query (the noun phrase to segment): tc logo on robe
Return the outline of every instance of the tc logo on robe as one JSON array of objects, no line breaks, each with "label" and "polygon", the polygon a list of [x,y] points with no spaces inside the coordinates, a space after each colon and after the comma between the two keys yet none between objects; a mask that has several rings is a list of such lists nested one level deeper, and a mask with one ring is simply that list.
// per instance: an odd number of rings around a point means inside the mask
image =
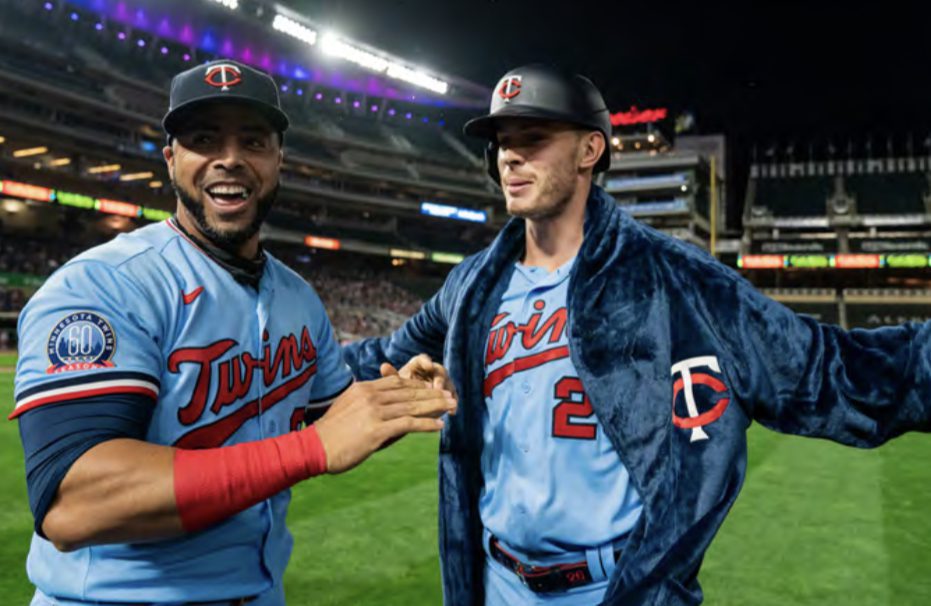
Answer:
[{"label": "tc logo on robe", "polygon": [[507,103],[513,98],[520,94],[522,82],[522,76],[517,75],[503,78],[497,90],[498,95]]},{"label": "tc logo on robe", "polygon": [[205,75],[205,82],[210,85],[225,91],[229,90],[229,87],[239,84],[242,80],[241,72],[237,66],[230,64],[219,64],[209,68]]},{"label": "tc logo on robe", "polygon": [[721,372],[718,360],[715,356],[701,356],[683,360],[672,365],[670,374],[674,377],[681,375],[674,382],[673,389],[672,416],[674,425],[679,428],[691,430],[691,442],[710,439],[703,427],[717,420],[724,412],[730,401],[727,388],[722,379],[698,369],[707,369],[720,376]]}]

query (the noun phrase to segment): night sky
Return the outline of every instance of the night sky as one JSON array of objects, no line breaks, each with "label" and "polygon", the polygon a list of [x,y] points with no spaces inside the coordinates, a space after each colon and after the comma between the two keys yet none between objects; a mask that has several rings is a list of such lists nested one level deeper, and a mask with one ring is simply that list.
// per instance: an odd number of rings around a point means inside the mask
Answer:
[{"label": "night sky", "polygon": [[864,141],[869,134],[885,148],[889,133],[904,147],[905,135],[913,131],[919,148],[931,124],[931,7],[883,2],[799,2],[723,4],[704,3],[544,1],[342,0],[288,0],[288,4],[317,21],[407,59],[492,86],[507,69],[536,60],[561,64],[590,76],[602,90],[612,110],[627,109],[631,104],[693,110],[700,132],[722,132],[763,145],[779,142],[832,142],[845,149],[848,137]]},{"label": "night sky", "polygon": [[318,23],[412,61],[491,86],[511,67],[538,61],[558,64],[589,76],[600,87],[612,112],[636,107],[667,107],[676,113],[687,109],[695,115],[697,133],[725,133],[728,146],[728,178],[732,195],[730,217],[739,213],[750,161],[771,150],[784,159],[790,146],[796,159],[826,159],[830,147],[840,157],[880,156],[890,149],[896,155],[927,153],[931,128],[931,8],[922,3],[795,2],[693,3],[494,0],[287,0],[290,5]]}]

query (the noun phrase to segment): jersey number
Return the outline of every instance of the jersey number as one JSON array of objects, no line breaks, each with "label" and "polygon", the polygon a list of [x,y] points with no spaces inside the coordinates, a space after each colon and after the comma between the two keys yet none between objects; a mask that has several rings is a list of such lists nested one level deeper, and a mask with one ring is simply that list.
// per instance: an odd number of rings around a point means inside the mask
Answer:
[{"label": "jersey number", "polygon": [[[555,437],[592,440],[596,438],[597,432],[597,423],[581,423],[573,420],[575,419],[592,417],[594,413],[589,398],[585,393],[580,379],[573,377],[564,377],[555,384],[555,397],[560,400],[553,410],[553,426],[552,435]],[[581,401],[577,400],[581,395]]]}]

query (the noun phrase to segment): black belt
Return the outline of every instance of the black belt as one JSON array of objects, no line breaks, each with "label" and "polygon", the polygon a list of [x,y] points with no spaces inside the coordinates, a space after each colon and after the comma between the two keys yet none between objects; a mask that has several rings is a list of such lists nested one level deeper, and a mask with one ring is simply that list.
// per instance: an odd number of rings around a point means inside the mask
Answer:
[{"label": "black belt", "polygon": [[[589,584],[593,582],[593,577],[586,561],[581,562],[558,564],[547,566],[537,566],[524,563],[502,548],[495,537],[491,536],[489,540],[489,552],[493,558],[519,577],[524,585],[536,593],[562,592],[572,588]],[[615,562],[619,557],[622,550],[614,550]]]}]

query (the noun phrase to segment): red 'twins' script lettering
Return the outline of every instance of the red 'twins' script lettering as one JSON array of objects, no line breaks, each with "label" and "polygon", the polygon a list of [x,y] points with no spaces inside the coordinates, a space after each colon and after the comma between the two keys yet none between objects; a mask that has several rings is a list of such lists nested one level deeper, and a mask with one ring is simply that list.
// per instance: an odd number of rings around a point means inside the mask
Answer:
[{"label": "red 'twins' script lettering", "polygon": [[198,374],[190,401],[178,410],[178,420],[185,425],[192,425],[200,419],[208,405],[208,396],[215,365],[218,378],[218,390],[209,410],[215,414],[249,394],[256,369],[261,371],[264,385],[269,388],[278,377],[286,378],[316,359],[316,351],[308,330],[305,326],[301,333],[300,340],[293,334],[281,338],[273,355],[267,332],[262,336],[265,342],[262,359],[255,359],[248,351],[223,361],[217,361],[238,343],[231,339],[224,339],[203,347],[192,347],[175,350],[168,358],[168,371],[178,374],[181,364],[198,364]]},{"label": "red 'twins' script lettering", "polygon": [[504,358],[510,350],[515,336],[521,333],[521,345],[526,351],[533,348],[549,334],[548,343],[557,343],[561,338],[567,322],[567,309],[563,307],[557,309],[540,325],[545,303],[541,300],[534,302],[535,313],[531,315],[526,324],[519,325],[510,321],[499,327],[498,324],[507,317],[508,313],[498,314],[493,320],[486,353],[486,366]]}]

